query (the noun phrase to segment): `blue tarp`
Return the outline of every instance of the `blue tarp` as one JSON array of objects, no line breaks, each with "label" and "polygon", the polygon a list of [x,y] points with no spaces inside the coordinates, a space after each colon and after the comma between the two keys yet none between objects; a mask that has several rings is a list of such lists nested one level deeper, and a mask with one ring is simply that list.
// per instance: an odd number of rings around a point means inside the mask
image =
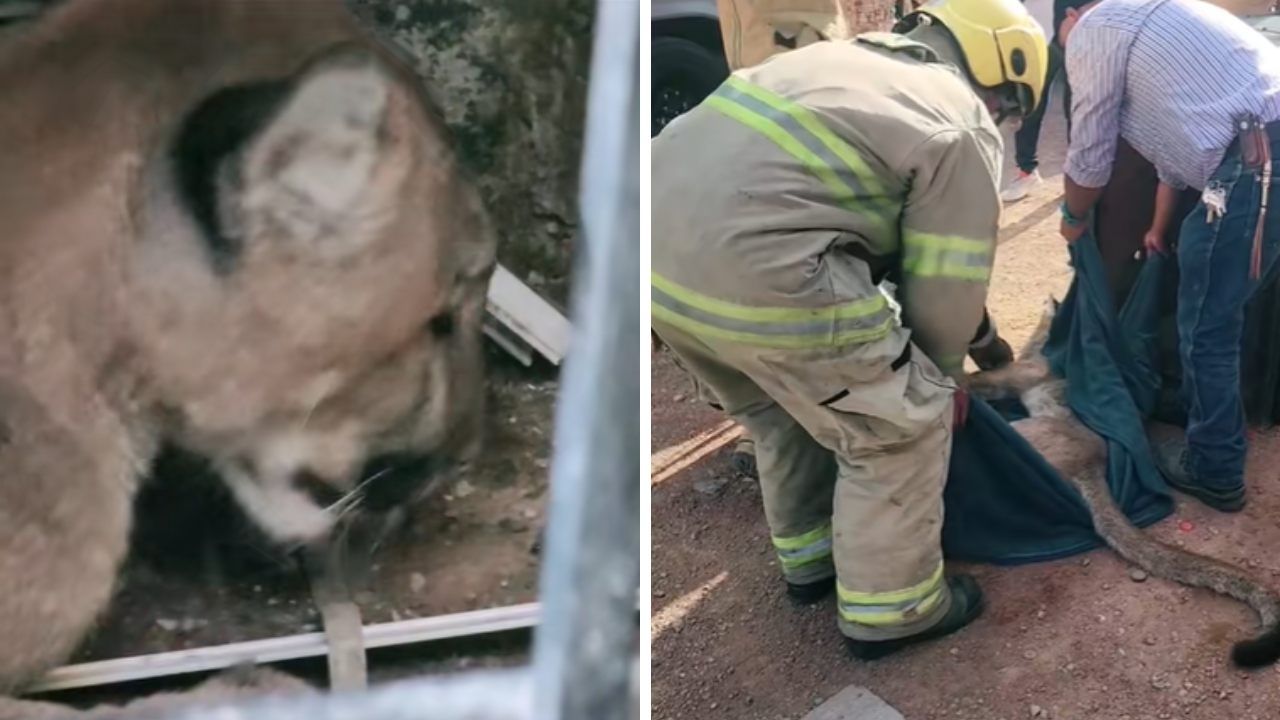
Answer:
[{"label": "blue tarp", "polygon": [[[1107,440],[1109,452],[1108,483],[1121,508],[1137,525],[1145,527],[1169,515],[1173,506],[1169,489],[1153,460],[1142,422],[1154,409],[1159,388],[1157,332],[1160,290],[1165,260],[1157,255],[1147,260],[1120,313],[1114,309],[1101,256],[1093,239],[1086,235],[1070,247],[1075,277],[1053,323],[1045,352],[1056,374],[1069,380],[1068,402],[1079,419]],[[956,434],[945,499],[944,552],[951,559],[1009,564],[1054,560],[1101,546],[1080,495],[1009,425],[1021,408],[996,408],[974,399],[966,427]]]}]

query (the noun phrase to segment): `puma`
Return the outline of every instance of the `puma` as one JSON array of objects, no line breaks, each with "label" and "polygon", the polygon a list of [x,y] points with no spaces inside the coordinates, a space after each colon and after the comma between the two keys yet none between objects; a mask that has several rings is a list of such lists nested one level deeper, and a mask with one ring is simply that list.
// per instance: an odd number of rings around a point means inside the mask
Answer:
[{"label": "puma", "polygon": [[[163,442],[210,458],[247,515],[274,541],[291,547],[320,543],[341,519],[400,510],[445,472],[475,457],[483,412],[482,313],[495,258],[495,236],[476,190],[460,170],[451,139],[409,66],[360,28],[339,0],[67,0],[0,46],[0,404],[0,694],[11,695],[69,657],[108,603],[126,550],[138,484]],[[34,716],[18,701],[0,701],[0,719]]]},{"label": "puma", "polygon": [[1265,632],[1257,638],[1237,642],[1231,654],[1236,664],[1245,667],[1265,666],[1280,659],[1280,597],[1257,579],[1235,566],[1162,543],[1149,537],[1131,523],[1117,505],[1106,482],[1107,452],[1105,442],[1076,418],[1066,402],[1066,380],[1054,376],[1042,352],[1057,304],[1052,301],[1016,361],[1002,368],[970,374],[967,379],[971,395],[988,400],[1019,399],[1030,416],[1010,424],[1080,493],[1089,509],[1095,530],[1117,554],[1150,574],[1193,587],[1207,588],[1244,602],[1255,611]]}]

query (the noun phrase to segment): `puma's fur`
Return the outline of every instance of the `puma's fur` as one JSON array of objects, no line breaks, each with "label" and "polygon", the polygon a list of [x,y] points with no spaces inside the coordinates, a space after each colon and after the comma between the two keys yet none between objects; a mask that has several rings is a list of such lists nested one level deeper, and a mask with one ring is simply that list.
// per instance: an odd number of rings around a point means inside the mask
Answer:
[{"label": "puma's fur", "polygon": [[1233,650],[1233,658],[1239,665],[1252,667],[1272,663],[1280,656],[1280,635],[1277,630],[1280,613],[1280,597],[1251,575],[1232,565],[1159,542],[1135,527],[1118,507],[1108,487],[1106,477],[1107,449],[1104,441],[1076,419],[1066,402],[1066,381],[1053,375],[1042,352],[1057,303],[1052,303],[1017,361],[1003,368],[968,375],[969,392],[986,400],[1020,399],[1031,417],[1013,422],[1012,426],[1067,480],[1080,492],[1089,508],[1096,531],[1119,555],[1151,574],[1190,586],[1207,588],[1242,601],[1255,610],[1266,633],[1256,639],[1238,642]]},{"label": "puma's fur", "polygon": [[394,509],[420,490],[426,477],[470,456],[475,450],[482,400],[481,323],[495,240],[474,188],[462,178],[447,133],[408,67],[364,33],[338,0],[67,0],[0,48],[0,443],[0,693],[13,692],[67,658],[108,602],[126,547],[137,483],[162,441],[184,446],[213,460],[244,509],[272,538],[291,545],[321,541],[342,513]]}]

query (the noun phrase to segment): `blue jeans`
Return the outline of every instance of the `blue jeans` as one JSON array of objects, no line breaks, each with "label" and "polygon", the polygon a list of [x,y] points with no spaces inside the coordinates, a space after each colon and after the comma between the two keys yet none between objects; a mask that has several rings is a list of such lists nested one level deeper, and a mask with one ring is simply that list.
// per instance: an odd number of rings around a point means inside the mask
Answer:
[{"label": "blue jeans", "polygon": [[[1209,182],[1209,189],[1219,188],[1226,194],[1225,214],[1209,221],[1203,198],[1182,224],[1178,243],[1179,276],[1177,322],[1183,374],[1182,397],[1188,412],[1187,439],[1189,450],[1186,468],[1194,482],[1203,487],[1228,491],[1243,486],[1246,447],[1244,414],[1240,391],[1240,358],[1245,304],[1270,274],[1275,264],[1280,236],[1280,191],[1276,190],[1278,165],[1273,163],[1273,176],[1264,231],[1261,278],[1250,279],[1250,261],[1261,199],[1261,171],[1244,169],[1238,148],[1231,149]],[[1280,157],[1280,140],[1271,140],[1273,157]]]}]

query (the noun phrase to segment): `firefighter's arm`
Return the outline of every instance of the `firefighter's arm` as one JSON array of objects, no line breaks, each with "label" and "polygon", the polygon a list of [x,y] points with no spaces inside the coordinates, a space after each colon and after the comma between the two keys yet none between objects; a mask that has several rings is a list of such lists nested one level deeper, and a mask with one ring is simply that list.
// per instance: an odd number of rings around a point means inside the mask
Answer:
[{"label": "firefighter's arm", "polygon": [[911,154],[904,169],[911,178],[902,218],[902,285],[899,295],[905,324],[912,330],[914,340],[946,374],[961,380],[964,357],[982,318],[992,268],[1001,208],[998,187],[999,164],[1002,155],[1000,139],[982,128],[949,130],[933,135]]}]

